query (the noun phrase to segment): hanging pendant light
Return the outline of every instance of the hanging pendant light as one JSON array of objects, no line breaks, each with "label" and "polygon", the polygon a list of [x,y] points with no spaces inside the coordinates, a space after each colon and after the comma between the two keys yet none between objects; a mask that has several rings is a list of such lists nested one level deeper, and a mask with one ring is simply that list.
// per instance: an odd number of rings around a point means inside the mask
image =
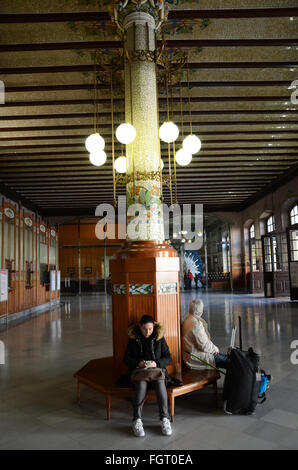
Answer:
[{"label": "hanging pendant light", "polygon": [[105,146],[105,142],[102,136],[97,132],[98,122],[98,100],[97,77],[97,53],[96,51],[94,61],[94,119],[94,132],[86,138],[85,142],[85,146],[88,152],[93,154],[94,153],[102,152]]},{"label": "hanging pendant light", "polygon": [[191,153],[191,154],[195,154],[198,153],[201,148],[201,141],[196,135],[190,134],[183,140],[183,144],[182,145],[184,150]]},{"label": "hanging pendant light", "polygon": [[125,173],[126,171],[126,167],[127,161],[125,156],[121,156],[117,158],[114,163],[115,170],[119,173]]},{"label": "hanging pendant light", "polygon": [[119,125],[116,130],[116,137],[119,142],[123,144],[129,144],[133,142],[136,136],[136,132],[135,127],[128,123],[124,123],[120,125]]},{"label": "hanging pendant light", "polygon": [[166,121],[160,126],[159,131],[159,135],[161,140],[166,143],[171,143],[175,141],[178,138],[179,134],[179,130],[177,126],[171,121]]},{"label": "hanging pendant light", "polygon": [[186,166],[191,162],[192,158],[192,154],[189,152],[188,152],[182,148],[183,149],[178,150],[175,155],[175,159],[178,164],[182,166]]},{"label": "hanging pendant light", "polygon": [[103,150],[105,146],[105,142],[101,135],[100,134],[96,132],[87,137],[86,141],[85,142],[85,146],[88,152],[91,153],[98,151],[102,151]]},{"label": "hanging pendant light", "polygon": [[90,153],[89,158],[90,161],[93,165],[98,166],[99,166],[103,165],[106,161],[107,157],[106,153],[102,150],[94,152],[92,152]]}]

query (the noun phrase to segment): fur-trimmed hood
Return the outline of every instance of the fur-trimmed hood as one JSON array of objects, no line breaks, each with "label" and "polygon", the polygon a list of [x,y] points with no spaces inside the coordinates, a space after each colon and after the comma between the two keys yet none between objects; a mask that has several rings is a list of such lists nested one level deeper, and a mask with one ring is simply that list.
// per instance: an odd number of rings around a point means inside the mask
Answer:
[{"label": "fur-trimmed hood", "polygon": [[[162,338],[163,338],[165,333],[165,329],[163,325],[162,324],[158,322],[154,322],[154,329],[152,334],[155,338],[157,342],[158,341]],[[136,337],[140,337],[142,334],[140,327],[138,323],[135,323],[128,328],[128,337],[131,339],[136,339]]]}]

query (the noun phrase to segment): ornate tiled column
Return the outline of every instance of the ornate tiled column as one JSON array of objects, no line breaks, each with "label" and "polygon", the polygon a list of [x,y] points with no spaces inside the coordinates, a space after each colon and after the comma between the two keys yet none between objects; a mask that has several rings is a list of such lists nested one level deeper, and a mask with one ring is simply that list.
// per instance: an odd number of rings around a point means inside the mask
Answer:
[{"label": "ornate tiled column", "polygon": [[[127,145],[127,208],[131,213],[127,218],[127,240],[125,245],[110,262],[112,293],[113,323],[113,347],[115,368],[121,373],[126,370],[122,362],[125,349],[128,340],[127,329],[129,325],[140,320],[144,314],[151,314],[157,322],[161,322],[166,328],[166,337],[173,359],[172,365],[168,368],[169,372],[181,369],[180,335],[180,289],[179,285],[180,271],[179,258],[175,249],[164,239],[163,216],[161,206],[161,189],[160,148],[158,130],[158,99],[155,58],[156,54],[156,26],[161,18],[160,9],[163,2],[144,1],[140,2],[132,1],[124,1],[125,7],[120,8],[117,1],[117,20],[121,22],[124,34],[125,62],[125,105],[126,121],[136,128],[136,138],[132,144]],[[136,203],[143,214],[142,221],[135,231],[134,221],[140,220],[139,215],[134,212],[136,208]]]}]

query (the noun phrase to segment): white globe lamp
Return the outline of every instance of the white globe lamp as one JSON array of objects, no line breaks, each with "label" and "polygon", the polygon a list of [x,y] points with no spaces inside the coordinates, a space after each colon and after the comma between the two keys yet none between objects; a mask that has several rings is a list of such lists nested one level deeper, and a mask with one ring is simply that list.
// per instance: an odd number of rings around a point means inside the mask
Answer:
[{"label": "white globe lamp", "polygon": [[192,135],[188,135],[183,141],[183,145],[182,143],[183,149],[192,154],[194,154],[198,153],[201,148],[201,141],[196,135],[190,134]]},{"label": "white globe lamp", "polygon": [[192,159],[192,155],[191,153],[186,151],[182,148],[183,149],[178,150],[175,156],[176,161],[179,165],[184,166],[188,165],[191,161]]},{"label": "white globe lamp", "polygon": [[119,173],[125,173],[126,171],[126,158],[125,156],[121,156],[117,158],[114,163],[115,170]]},{"label": "white globe lamp", "polygon": [[93,153],[91,152],[101,151],[104,149],[105,145],[105,141],[99,133],[94,133],[87,137],[86,141],[85,142],[85,146],[88,152]]},{"label": "white globe lamp", "polygon": [[106,161],[107,157],[106,153],[102,150],[94,152],[92,152],[90,153],[89,158],[90,161],[93,165],[98,166],[99,166],[103,165]]},{"label": "white globe lamp", "polygon": [[166,143],[171,143],[175,141],[178,138],[179,134],[179,130],[177,126],[171,121],[166,121],[160,126],[159,131],[159,135],[161,140]]},{"label": "white globe lamp", "polygon": [[119,125],[116,130],[116,137],[119,142],[123,144],[129,144],[133,142],[136,136],[136,132],[135,127],[128,123],[124,123],[120,125]]}]

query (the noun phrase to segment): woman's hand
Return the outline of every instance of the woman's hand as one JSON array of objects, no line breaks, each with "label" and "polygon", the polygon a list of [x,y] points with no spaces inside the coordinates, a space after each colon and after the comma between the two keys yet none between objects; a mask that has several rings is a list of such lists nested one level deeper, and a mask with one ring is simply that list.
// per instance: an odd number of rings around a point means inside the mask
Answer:
[{"label": "woman's hand", "polygon": [[145,361],[143,360],[138,363],[138,367],[143,368],[147,367],[146,366]]}]

